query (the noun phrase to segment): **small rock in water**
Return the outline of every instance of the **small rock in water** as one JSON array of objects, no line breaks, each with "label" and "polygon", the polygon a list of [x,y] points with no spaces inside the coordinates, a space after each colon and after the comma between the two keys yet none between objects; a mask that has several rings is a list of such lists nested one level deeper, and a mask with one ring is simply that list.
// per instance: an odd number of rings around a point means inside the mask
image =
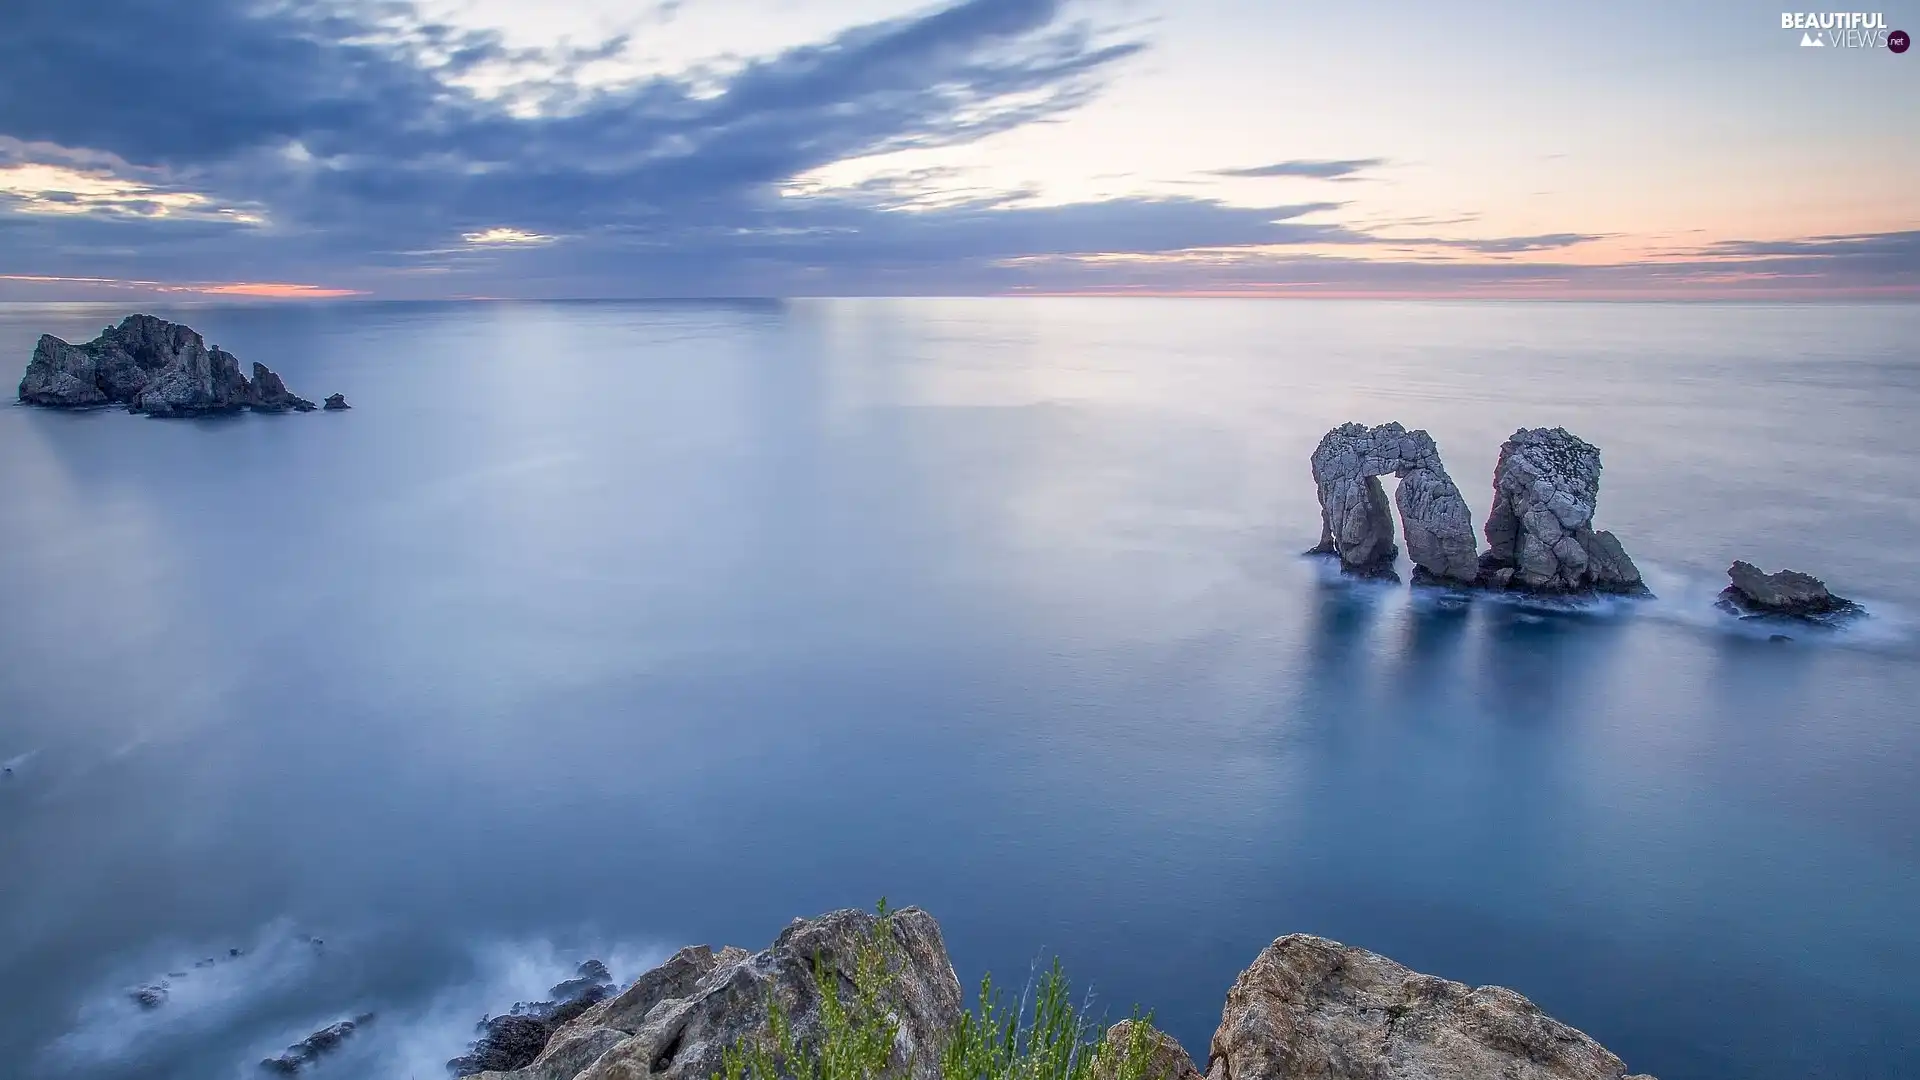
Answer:
[{"label": "small rock in water", "polygon": [[281,1075],[295,1075],[304,1067],[315,1063],[322,1056],[336,1049],[350,1036],[373,1020],[375,1014],[367,1013],[319,1029],[300,1042],[292,1045],[280,1056],[261,1060],[261,1069]]},{"label": "small rock in water", "polygon": [[1785,570],[1770,574],[1747,562],[1737,560],[1728,570],[1730,585],[1720,594],[1716,607],[1743,619],[1792,619],[1815,624],[1832,625],[1866,614],[1864,609],[1853,601],[1832,594],[1821,580],[1797,571]]},{"label": "small rock in water", "polygon": [[343,394],[336,393],[324,398],[323,409],[329,411],[338,411],[352,408],[345,400]]},{"label": "small rock in water", "polygon": [[129,996],[144,1010],[152,1010],[161,1007],[168,999],[169,991],[165,982],[140,986],[129,992]]}]

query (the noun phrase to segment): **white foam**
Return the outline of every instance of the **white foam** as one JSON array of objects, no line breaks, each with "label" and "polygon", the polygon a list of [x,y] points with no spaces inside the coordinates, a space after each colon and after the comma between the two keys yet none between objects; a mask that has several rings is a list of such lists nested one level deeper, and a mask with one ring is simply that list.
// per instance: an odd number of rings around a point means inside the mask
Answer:
[{"label": "white foam", "polygon": [[563,948],[546,939],[487,942],[474,947],[472,975],[443,989],[425,1004],[384,1014],[354,1043],[326,1059],[312,1073],[319,1076],[445,1077],[445,1062],[466,1052],[476,1036],[476,1025],[483,1016],[506,1013],[514,1003],[546,999],[551,986],[576,976],[578,965],[588,958],[602,959],[621,987],[665,960],[667,949],[614,945]]},{"label": "white foam", "polygon": [[[262,928],[237,958],[229,956],[228,948],[165,946],[146,951],[89,994],[80,1007],[75,1025],[46,1049],[47,1058],[59,1065],[86,1067],[136,1059],[156,1045],[203,1038],[236,1025],[248,1015],[296,990],[310,975],[320,952],[285,919]],[[128,994],[135,986],[164,984],[167,998],[158,1008],[144,1009]],[[211,965],[195,967],[211,957]]]}]

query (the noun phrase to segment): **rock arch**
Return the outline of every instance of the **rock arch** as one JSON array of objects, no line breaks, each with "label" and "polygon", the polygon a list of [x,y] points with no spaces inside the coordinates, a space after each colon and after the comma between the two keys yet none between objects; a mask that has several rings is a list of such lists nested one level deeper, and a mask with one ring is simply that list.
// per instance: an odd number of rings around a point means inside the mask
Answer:
[{"label": "rock arch", "polygon": [[1415,564],[1415,579],[1468,584],[1478,576],[1477,551],[1468,506],[1443,466],[1434,441],[1425,430],[1409,431],[1397,422],[1371,427],[1351,422],[1326,433],[1312,456],[1312,468],[1318,491],[1323,526],[1321,542],[1310,553],[1338,555],[1343,569],[1353,573],[1387,576],[1398,553],[1394,540],[1394,519],[1379,477],[1390,473],[1401,479],[1396,496],[1409,556]]}]

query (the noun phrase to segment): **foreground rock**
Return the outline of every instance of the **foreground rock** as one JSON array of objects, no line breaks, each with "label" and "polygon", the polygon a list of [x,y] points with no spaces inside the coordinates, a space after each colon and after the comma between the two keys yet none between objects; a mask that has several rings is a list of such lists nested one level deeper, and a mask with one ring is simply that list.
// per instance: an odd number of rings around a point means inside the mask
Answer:
[{"label": "foreground rock", "polygon": [[1234,983],[1211,1045],[1208,1080],[1623,1080],[1627,1072],[1621,1060],[1582,1032],[1550,1018],[1521,995],[1500,987],[1472,987],[1412,971],[1382,956],[1310,935],[1294,935],[1275,940]]},{"label": "foreground rock", "polygon": [[1312,469],[1318,492],[1323,524],[1321,541],[1309,554],[1337,554],[1344,571],[1365,576],[1391,576],[1398,550],[1394,543],[1394,522],[1380,477],[1391,473],[1400,479],[1396,495],[1409,555],[1415,565],[1416,581],[1471,583],[1477,575],[1476,550],[1468,507],[1442,464],[1434,441],[1424,430],[1409,431],[1396,422],[1371,428],[1350,422],[1325,434],[1312,456]]},{"label": "foreground rock", "polygon": [[[874,932],[877,916],[845,909],[791,924],[767,950],[754,954],[732,947],[715,952],[705,945],[682,950],[661,967],[644,975],[619,995],[600,1002],[557,1030],[533,1064],[513,1072],[480,1074],[488,1080],[707,1080],[721,1069],[724,1049],[766,1030],[768,993],[776,995],[788,1013],[795,1037],[803,1046],[820,1031],[820,998],[812,967],[815,957],[850,988],[857,952]],[[962,1012],[961,991],[935,920],[922,910],[905,907],[889,916],[900,971],[887,1002],[898,1025],[894,1063],[900,1074],[913,1080],[940,1080],[940,1049]]]},{"label": "foreground rock", "polygon": [[345,1040],[374,1019],[374,1014],[367,1013],[350,1020],[344,1020],[320,1029],[289,1047],[282,1055],[262,1060],[261,1067],[265,1072],[281,1075],[294,1075],[340,1046]]},{"label": "foreground rock", "polygon": [[1863,607],[1851,600],[1832,594],[1821,580],[1797,571],[1785,570],[1770,574],[1747,562],[1735,561],[1728,571],[1731,584],[1720,594],[1716,607],[1745,619],[1791,619],[1821,624],[1835,624],[1866,614]]},{"label": "foreground rock", "polygon": [[575,977],[550,988],[551,1000],[515,1004],[507,1015],[485,1018],[478,1027],[482,1034],[466,1054],[446,1063],[456,1077],[517,1069],[533,1063],[547,1045],[553,1033],[611,995],[613,988],[610,972],[600,960],[589,960],[578,967]]},{"label": "foreground rock", "polygon": [[260,411],[312,410],[313,403],[290,393],[278,375],[256,362],[252,381],[241,372],[238,359],[218,347],[210,347],[191,327],[136,313],[83,345],[73,345],[49,334],[40,337],[17,391],[20,402],[49,407],[78,408],[115,404],[127,405],[129,411],[164,417],[192,416],[251,408]]},{"label": "foreground rock", "polygon": [[[1316,937],[1296,935],[1275,941],[1233,985],[1203,1075],[1177,1042],[1141,1021],[1124,1021],[1108,1031],[1109,1044],[1126,1047],[1137,1037],[1149,1052],[1144,1076],[1119,1077],[1116,1058],[1096,1058],[1091,1080],[1271,1080],[1630,1080],[1620,1059],[1577,1030],[1555,1021],[1512,990],[1471,987],[1411,971],[1383,957]],[[687,947],[616,995],[599,1001],[553,1031],[530,1065],[478,1074],[485,1080],[704,1080],[721,1071],[724,1049],[765,1033],[769,992],[783,1004],[800,1045],[809,1046],[820,1030],[820,997],[810,963],[817,955],[847,995],[852,992],[855,957],[877,928],[875,915],[840,911],[791,924],[770,949],[753,955],[736,948]],[[960,989],[936,922],[923,911],[907,907],[890,917],[898,974],[886,1004],[898,1028],[890,1077],[941,1080],[940,1055],[962,1012]]]},{"label": "foreground rock", "polygon": [[1502,447],[1494,476],[1493,506],[1484,528],[1490,551],[1481,556],[1478,579],[1483,586],[1548,594],[1566,594],[1599,592],[1649,596],[1640,574],[1613,533],[1593,530],[1601,467],[1599,450],[1561,428],[1517,430]]}]

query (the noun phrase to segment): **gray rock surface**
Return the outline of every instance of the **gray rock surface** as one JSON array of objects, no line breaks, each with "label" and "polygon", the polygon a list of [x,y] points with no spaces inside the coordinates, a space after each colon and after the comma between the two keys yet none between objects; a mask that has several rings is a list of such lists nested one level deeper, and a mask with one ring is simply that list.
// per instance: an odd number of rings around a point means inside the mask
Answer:
[{"label": "gray rock surface", "polygon": [[1446,472],[1433,439],[1424,430],[1409,431],[1396,422],[1371,428],[1350,422],[1326,433],[1312,456],[1312,470],[1318,490],[1323,525],[1321,542],[1309,553],[1338,555],[1343,569],[1356,574],[1389,576],[1398,551],[1393,539],[1395,525],[1380,477],[1391,473],[1400,479],[1396,498],[1416,579],[1464,584],[1474,581],[1478,570],[1470,513],[1463,497]]},{"label": "gray rock surface", "polygon": [[[839,977],[843,994],[851,995],[854,958],[875,927],[876,915],[845,909],[791,924],[770,948],[754,955],[733,947],[716,953],[703,946],[685,949],[616,996],[601,1002],[555,1032],[538,1059],[518,1071],[480,1073],[484,1080],[707,1080],[721,1069],[724,1049],[765,1030],[767,994],[774,993],[787,1011],[797,1039],[804,1044],[820,1029],[819,996],[812,966],[816,956]],[[961,991],[935,920],[922,910],[907,907],[891,914],[892,939],[898,947],[899,977],[891,993],[892,1014],[897,1023],[896,1063],[911,1080],[940,1080],[939,1056],[947,1034],[962,1012]]]},{"label": "gray rock surface", "polygon": [[291,410],[305,412],[313,411],[316,407],[313,402],[293,394],[288,390],[280,376],[256,361],[253,365],[252,393],[250,404],[256,411],[279,412]]},{"label": "gray rock surface", "polygon": [[1864,609],[1854,601],[1832,594],[1821,580],[1797,571],[1785,570],[1770,574],[1747,562],[1735,561],[1728,571],[1731,584],[1720,594],[1717,604],[1721,609],[1744,618],[1790,618],[1818,622],[1828,622],[1864,614]]},{"label": "gray rock surface", "polygon": [[518,1069],[533,1063],[544,1054],[556,1032],[607,1000],[613,992],[612,979],[605,964],[595,958],[578,966],[575,976],[549,988],[550,999],[530,1003],[517,1001],[508,1014],[483,1019],[479,1026],[481,1037],[472,1044],[467,1054],[447,1062],[448,1070],[458,1077]]},{"label": "gray rock surface", "polygon": [[279,1056],[262,1060],[261,1066],[264,1071],[280,1075],[295,1075],[303,1069],[316,1063],[324,1056],[336,1050],[348,1038],[361,1028],[372,1022],[375,1014],[367,1013],[350,1020],[343,1020],[317,1030],[301,1041],[290,1046]]},{"label": "gray rock surface", "polygon": [[[1111,1048],[1128,1049],[1138,1029],[1148,1048],[1149,1055],[1145,1071],[1135,1080],[1201,1080],[1202,1075],[1185,1049],[1174,1039],[1143,1021],[1129,1019],[1113,1025],[1106,1034],[1107,1045]],[[1091,1080],[1120,1080],[1118,1074],[1123,1071],[1117,1060],[1110,1058],[1097,1059]]]},{"label": "gray rock surface", "polygon": [[1480,584],[1550,594],[1605,592],[1643,595],[1647,593],[1638,570],[1612,533],[1593,530],[1601,467],[1599,450],[1561,428],[1520,429],[1502,445],[1494,476],[1493,505],[1484,529],[1490,549],[1480,558]]},{"label": "gray rock surface", "polygon": [[1272,943],[1234,983],[1210,1048],[1208,1080],[1625,1080],[1626,1069],[1621,1060],[1585,1034],[1545,1015],[1523,996],[1501,987],[1474,987],[1414,972],[1378,954],[1310,935],[1290,935]]},{"label": "gray rock surface", "polygon": [[191,327],[136,313],[83,345],[73,345],[47,334],[40,338],[18,388],[18,399],[27,404],[73,408],[123,403],[132,412],[171,417],[234,411],[250,407],[261,411],[312,410],[313,403],[290,393],[277,374],[255,362],[252,382],[241,372],[238,359],[218,347],[210,347]]}]

